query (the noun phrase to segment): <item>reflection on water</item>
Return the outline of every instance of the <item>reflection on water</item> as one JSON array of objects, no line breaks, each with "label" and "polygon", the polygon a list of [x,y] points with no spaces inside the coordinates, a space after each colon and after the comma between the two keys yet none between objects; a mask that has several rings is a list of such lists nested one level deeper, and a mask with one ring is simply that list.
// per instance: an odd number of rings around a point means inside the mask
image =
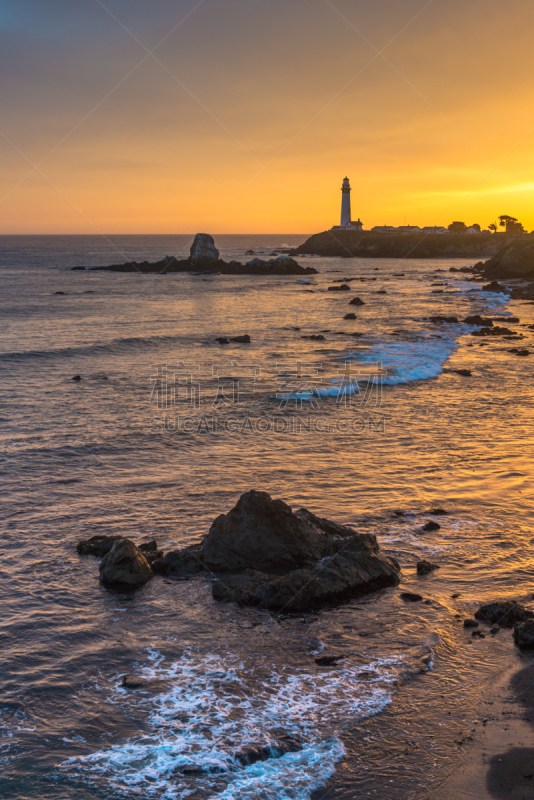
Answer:
[{"label": "reflection on water", "polygon": [[[479,342],[465,325],[434,325],[426,318],[435,314],[519,315],[515,328],[529,334],[533,307],[481,292],[461,274],[441,273],[445,294],[430,293],[438,273],[459,261],[395,261],[309,259],[320,272],[308,286],[293,277],[149,276],[65,271],[70,264],[117,262],[90,237],[38,237],[16,242],[3,246],[2,373],[2,478],[5,489],[0,588],[4,613],[0,633],[7,670],[0,707],[3,764],[2,795],[9,798],[209,797],[306,798],[334,772],[335,797],[352,798],[356,784],[371,797],[390,798],[384,787],[395,775],[414,799],[455,752],[454,737],[483,680],[508,652],[509,634],[469,645],[460,623],[482,599],[531,593],[532,397],[529,359],[513,359],[506,341]],[[243,491],[262,489],[292,504],[376,533],[383,549],[401,560],[404,590],[421,592],[429,604],[405,604],[395,589],[315,615],[277,620],[260,611],[215,604],[205,579],[178,583],[157,578],[133,596],[113,595],[98,585],[96,561],[75,555],[75,542],[96,533],[121,533],[139,541],[153,536],[164,549],[197,540]],[[220,431],[156,429],[152,420],[183,415],[286,420],[310,416],[323,422],[297,433],[283,424],[265,432],[228,425]],[[154,364],[197,364],[200,405],[187,401],[165,410],[151,402]],[[364,401],[365,380],[338,402],[339,368],[344,363],[386,369],[379,403]],[[282,730],[300,737],[303,750],[238,770],[232,760],[243,747],[273,742]],[[121,237],[120,248],[153,260],[188,244],[178,237]],[[216,371],[255,366],[254,381],[242,383],[239,404],[216,403],[220,384]],[[315,371],[316,392],[293,386],[293,400],[281,408],[280,376],[300,362]],[[281,237],[220,237],[225,259],[282,245]],[[120,675],[136,671],[158,684],[142,693],[121,690]],[[334,670],[315,665],[316,649],[346,656]],[[431,534],[420,530],[435,505],[448,511]],[[325,291],[335,278],[366,277],[353,283],[351,293]],[[371,417],[385,424],[346,430],[336,422]],[[227,773],[184,777],[183,766],[228,769]],[[418,579],[415,563],[429,557],[441,570]],[[214,338],[250,334],[251,345],[218,345]],[[354,321],[344,320],[352,296],[364,299]],[[420,746],[431,730],[433,746]],[[468,367],[471,379],[453,372]],[[324,340],[302,339],[323,332]]]}]

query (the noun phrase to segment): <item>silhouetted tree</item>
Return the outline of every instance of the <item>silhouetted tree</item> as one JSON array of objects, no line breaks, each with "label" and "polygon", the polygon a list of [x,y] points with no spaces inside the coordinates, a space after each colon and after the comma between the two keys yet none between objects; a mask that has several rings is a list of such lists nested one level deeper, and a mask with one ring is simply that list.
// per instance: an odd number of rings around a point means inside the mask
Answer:
[{"label": "silhouetted tree", "polygon": [[458,234],[465,233],[467,227],[465,223],[460,221],[454,221],[448,226],[448,230],[452,233]]},{"label": "silhouetted tree", "polygon": [[471,227],[475,229],[479,232],[481,232],[481,227],[478,223],[474,223]]},{"label": "silhouetted tree", "polygon": [[488,225],[488,229],[494,233],[496,233],[498,229],[497,223],[495,222]]},{"label": "silhouetted tree", "polygon": [[499,222],[500,226],[505,228],[507,234],[516,234],[523,233],[524,231],[523,225],[515,218],[508,215],[499,215]]}]

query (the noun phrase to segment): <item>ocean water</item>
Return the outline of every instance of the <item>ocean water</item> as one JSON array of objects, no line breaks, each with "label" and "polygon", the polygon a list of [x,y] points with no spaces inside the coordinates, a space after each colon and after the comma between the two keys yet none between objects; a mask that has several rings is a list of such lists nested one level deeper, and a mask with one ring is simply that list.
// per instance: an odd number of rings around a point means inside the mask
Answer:
[{"label": "ocean water", "polygon": [[[2,504],[0,554],[2,689],[0,700],[0,795],[8,800],[100,800],[106,798],[300,800],[322,797],[424,798],[460,757],[456,737],[473,723],[484,684],[513,652],[509,633],[473,642],[460,623],[483,601],[501,597],[530,598],[533,588],[532,533],[532,366],[508,352],[517,342],[471,337],[473,325],[429,323],[429,315],[520,317],[510,327],[525,334],[521,347],[532,348],[534,306],[485,291],[448,267],[468,265],[470,260],[298,259],[320,271],[305,283],[297,276],[142,275],[68,270],[75,265],[91,266],[187,254],[192,236],[0,237],[1,308],[0,396]],[[208,580],[174,581],[158,577],[134,594],[113,594],[99,585],[97,560],[76,555],[76,542],[97,533],[119,533],[139,542],[155,537],[164,551],[200,540],[215,517],[231,508],[242,492],[254,488],[359,529],[376,533],[382,550],[398,558],[404,571],[401,586],[315,614],[280,617],[213,601]],[[304,235],[216,236],[223,258],[244,260],[247,249],[261,256],[304,241]],[[275,747],[280,735],[295,736],[302,749],[244,767],[238,757],[250,747]],[[423,579],[416,576],[415,563],[428,557],[441,568]],[[129,672],[147,680],[144,689],[122,689],[122,676]],[[315,664],[319,653],[345,656],[334,669]],[[249,334],[252,343],[220,345],[214,339]],[[407,604],[399,592],[420,591],[428,603]],[[326,291],[343,277],[354,277],[350,292]],[[441,529],[423,534],[420,527],[433,518]],[[439,505],[449,512],[438,518],[429,512]],[[473,370],[470,379],[454,372],[460,367]],[[348,305],[358,295],[365,305]]]}]

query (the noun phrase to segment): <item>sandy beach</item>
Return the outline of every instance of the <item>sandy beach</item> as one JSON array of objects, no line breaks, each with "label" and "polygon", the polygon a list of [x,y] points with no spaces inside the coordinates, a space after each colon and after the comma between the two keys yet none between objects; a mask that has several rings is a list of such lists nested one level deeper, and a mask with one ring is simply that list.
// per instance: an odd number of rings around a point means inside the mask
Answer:
[{"label": "sandy beach", "polygon": [[534,662],[532,657],[511,654],[511,660],[515,663],[503,671],[502,675],[486,687],[487,694],[480,711],[485,714],[482,724],[478,726],[474,740],[466,744],[463,762],[436,790],[432,795],[436,800],[530,800],[534,795]]}]

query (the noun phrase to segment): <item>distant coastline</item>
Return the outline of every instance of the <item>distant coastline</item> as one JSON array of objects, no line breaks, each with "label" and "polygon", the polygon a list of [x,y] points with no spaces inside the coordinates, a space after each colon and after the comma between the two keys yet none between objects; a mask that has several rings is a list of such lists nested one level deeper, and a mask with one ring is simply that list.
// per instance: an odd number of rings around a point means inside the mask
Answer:
[{"label": "distant coastline", "polygon": [[[312,235],[301,245],[289,251],[291,256],[314,255],[325,257],[409,258],[463,257],[490,258],[503,248],[512,240],[518,238],[505,233],[472,235],[468,234],[457,234],[445,236],[441,234],[372,233],[367,231],[345,230],[330,230]],[[521,241],[534,242],[534,235],[521,235]]]}]

